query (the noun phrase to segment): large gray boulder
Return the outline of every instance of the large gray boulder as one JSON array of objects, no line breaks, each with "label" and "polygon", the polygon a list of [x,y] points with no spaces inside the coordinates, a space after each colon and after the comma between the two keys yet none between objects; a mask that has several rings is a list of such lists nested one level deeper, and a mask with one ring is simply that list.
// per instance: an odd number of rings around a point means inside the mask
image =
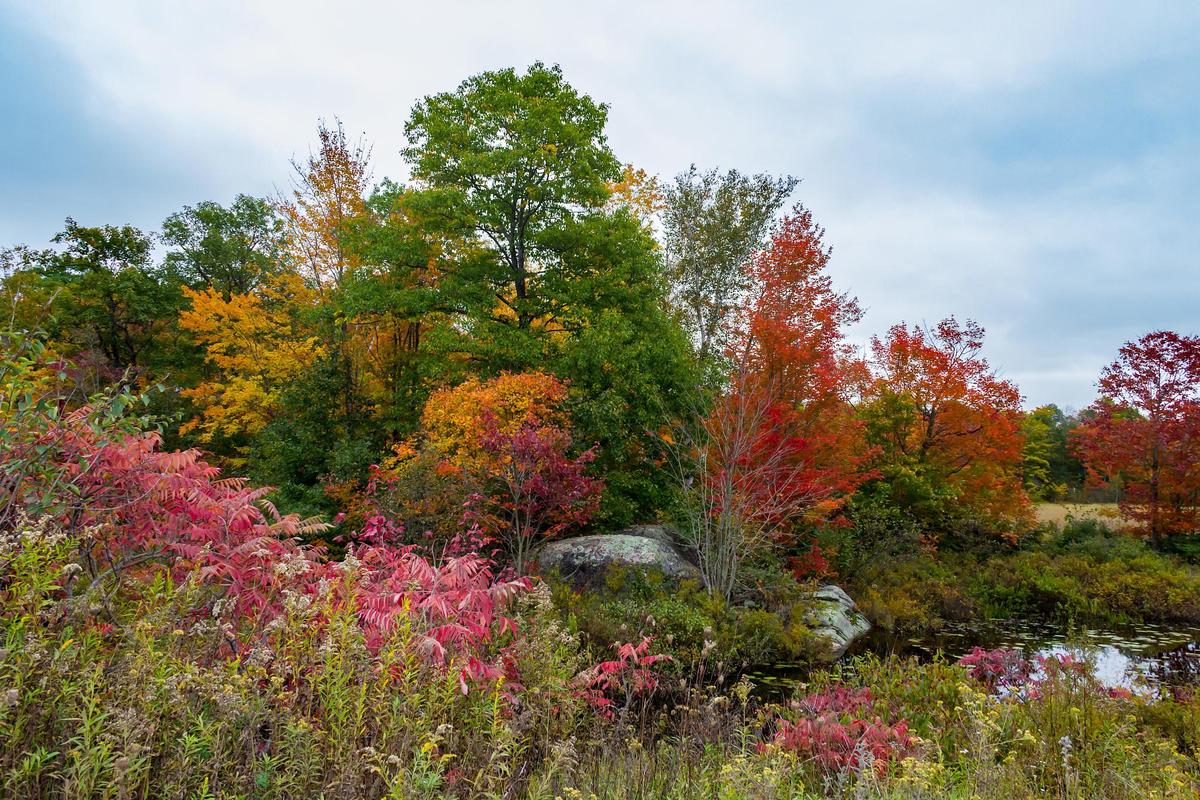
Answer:
[{"label": "large gray boulder", "polygon": [[643,537],[657,540],[671,547],[679,547],[680,539],[677,531],[673,526],[654,523],[635,525],[618,531],[615,533]]},{"label": "large gray boulder", "polygon": [[655,569],[671,580],[700,580],[699,570],[674,547],[662,526],[638,526],[653,529],[654,535],[646,535],[636,529],[616,533],[585,536],[549,542],[538,550],[533,559],[541,572],[555,571],[562,577],[581,587],[597,587],[602,585],[605,573],[611,566],[633,569]]},{"label": "large gray boulder", "polygon": [[871,628],[869,621],[859,612],[852,598],[842,589],[834,584],[822,587],[812,594],[812,604],[806,613],[806,621],[815,635],[825,640],[827,645],[821,656],[829,662],[838,660],[855,641],[868,633]]}]

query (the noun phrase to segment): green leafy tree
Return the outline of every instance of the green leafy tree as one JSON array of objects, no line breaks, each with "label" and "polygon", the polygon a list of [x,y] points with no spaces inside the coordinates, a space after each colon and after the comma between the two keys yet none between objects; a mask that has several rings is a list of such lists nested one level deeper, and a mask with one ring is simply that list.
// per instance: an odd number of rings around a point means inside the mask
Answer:
[{"label": "green leafy tree", "polygon": [[477,287],[454,283],[456,271],[473,259],[488,257],[471,229],[447,214],[436,193],[416,191],[384,179],[366,201],[366,211],[347,228],[344,237],[348,251],[360,265],[348,273],[330,298],[335,317],[346,321],[356,345],[352,350],[364,395],[378,410],[378,421],[394,435],[405,435],[414,429],[427,396],[434,387],[462,380],[469,372],[466,359],[451,357],[468,349],[465,329],[453,324],[475,306],[467,299],[477,293]]},{"label": "green leafy tree", "polygon": [[1050,460],[1053,450],[1052,429],[1044,414],[1039,414],[1035,411],[1027,414],[1022,418],[1021,428],[1024,439],[1022,454],[1022,472],[1025,488],[1032,499],[1039,500],[1055,499],[1065,491],[1065,487],[1054,485],[1050,475]]},{"label": "green leafy tree", "polygon": [[1083,465],[1070,451],[1068,439],[1071,431],[1079,425],[1078,420],[1067,415],[1055,405],[1045,405],[1024,414],[1021,427],[1025,438],[1022,467],[1026,489],[1034,499],[1051,501],[1063,498],[1069,490],[1081,488],[1085,475]]},{"label": "green leafy tree", "polygon": [[[608,109],[567,84],[559,68],[536,63],[522,74],[511,69],[483,73],[465,81],[456,91],[427,97],[416,106],[406,130],[412,145],[404,151],[422,188],[408,202],[428,220],[438,220],[447,234],[430,280],[434,290],[418,302],[449,320],[424,339],[440,361],[487,375],[536,369],[552,371],[571,386],[573,423],[580,446],[600,445],[597,470],[612,470],[600,516],[604,524],[617,524],[647,513],[662,501],[654,487],[668,484],[655,465],[661,458],[653,432],[687,408],[696,383],[685,337],[666,311],[666,284],[660,252],[648,228],[628,206],[609,202],[622,171],[603,134]],[[408,245],[400,238],[396,253]]]},{"label": "green leafy tree", "polygon": [[608,108],[569,86],[558,67],[548,67],[538,62],[521,75],[512,69],[481,73],[463,82],[456,91],[428,96],[416,105],[405,130],[411,144],[404,152],[411,163],[414,178],[439,191],[449,213],[461,216],[492,249],[493,258],[473,262],[466,280],[487,285],[491,296],[471,298],[487,304],[476,312],[502,324],[525,330],[538,326],[554,329],[562,306],[556,294],[567,266],[562,259],[562,238],[583,216],[600,211],[611,195],[609,184],[620,178],[620,164],[609,148],[604,133]]},{"label": "green leafy tree", "polygon": [[[43,324],[55,341],[69,344],[75,351],[89,351],[97,355],[96,374],[115,380],[127,369],[144,370],[154,368],[169,347],[165,341],[182,302],[178,276],[152,265],[152,241],[149,235],[130,225],[86,227],[67,217],[64,230],[51,240],[59,247],[38,251],[27,248],[10,249],[5,258],[10,274],[5,284],[15,306],[28,314],[48,314],[48,318],[16,320],[29,329]],[[46,301],[44,306],[22,303],[20,293]]]},{"label": "green leafy tree", "polygon": [[187,207],[164,220],[161,237],[170,248],[164,263],[194,288],[211,288],[222,293],[227,301],[233,294],[247,294],[257,286],[263,277],[279,270],[283,243],[282,223],[272,205],[265,200],[241,194],[227,207],[209,200]]},{"label": "green leafy tree", "polygon": [[256,480],[276,486],[276,499],[281,508],[306,514],[324,513],[330,509],[321,485],[365,477],[369,463],[379,460],[384,438],[372,421],[361,398],[353,398],[355,387],[348,382],[346,373],[335,356],[327,355],[317,361],[283,392],[277,415],[251,440],[247,462],[250,473]]}]

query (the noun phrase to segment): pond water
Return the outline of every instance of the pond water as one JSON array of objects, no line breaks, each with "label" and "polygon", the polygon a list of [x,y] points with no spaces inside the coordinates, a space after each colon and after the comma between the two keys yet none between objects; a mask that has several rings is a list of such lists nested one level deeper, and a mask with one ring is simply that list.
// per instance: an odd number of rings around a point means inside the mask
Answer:
[{"label": "pond water", "polygon": [[[1149,624],[1100,627],[1072,627],[1036,620],[986,620],[973,623],[949,623],[933,634],[909,639],[890,637],[880,630],[857,643],[849,656],[865,652],[912,656],[928,661],[940,652],[946,660],[955,660],[977,646],[989,649],[1002,647],[1020,650],[1030,657],[1058,654],[1083,654],[1092,662],[1095,674],[1108,687],[1121,687],[1140,692],[1156,692],[1159,688],[1200,685],[1200,628]],[[797,684],[805,680],[806,670],[796,665],[778,665],[748,673],[764,695],[779,697],[789,695]]]}]

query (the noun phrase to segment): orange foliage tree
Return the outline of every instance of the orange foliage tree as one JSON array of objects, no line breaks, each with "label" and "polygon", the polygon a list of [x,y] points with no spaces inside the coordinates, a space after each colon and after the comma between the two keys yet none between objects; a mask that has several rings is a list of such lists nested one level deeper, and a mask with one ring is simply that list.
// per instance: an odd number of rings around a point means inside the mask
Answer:
[{"label": "orange foliage tree", "polygon": [[554,376],[540,372],[503,373],[489,380],[471,378],[457,386],[434,392],[426,403],[421,425],[427,446],[445,460],[462,469],[478,467],[489,458],[481,444],[484,429],[490,425],[504,435],[510,435],[524,425],[551,425],[561,427],[566,424],[566,415],[562,406],[567,394],[567,386]]},{"label": "orange foliage tree", "polygon": [[1096,484],[1118,484],[1122,490],[1120,508],[1127,517],[1143,525],[1153,545],[1160,546],[1165,536],[1195,532],[1200,511],[1200,338],[1159,330],[1122,346],[1117,359],[1103,370],[1099,383],[1101,398],[1088,410],[1084,424],[1074,431],[1074,444],[1087,469],[1089,480]]},{"label": "orange foliage tree", "polygon": [[1014,384],[998,377],[981,354],[985,330],[974,322],[959,323],[951,316],[931,330],[899,324],[891,328],[883,338],[872,338],[874,377],[868,388],[862,412],[871,442],[878,447],[878,466],[893,501],[936,523],[959,509],[979,520],[1006,526],[1029,520],[1030,505],[1021,483],[1023,437],[1020,426],[1020,392]]},{"label": "orange foliage tree", "polygon": [[347,227],[366,213],[365,195],[370,179],[369,163],[370,150],[363,142],[349,143],[340,120],[334,129],[322,124],[318,127],[319,149],[303,163],[293,162],[296,176],[290,196],[280,200],[279,209],[285,228],[287,252],[292,265],[321,296],[341,286],[348,273],[360,263],[355,252],[345,244]]}]

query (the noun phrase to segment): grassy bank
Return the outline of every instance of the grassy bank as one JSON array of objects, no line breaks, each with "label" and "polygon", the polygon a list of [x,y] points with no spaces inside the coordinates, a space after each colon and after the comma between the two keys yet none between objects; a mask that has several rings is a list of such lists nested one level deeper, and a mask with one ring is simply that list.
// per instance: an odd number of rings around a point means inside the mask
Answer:
[{"label": "grassy bank", "polygon": [[867,617],[887,630],[913,633],[937,627],[942,620],[967,620],[984,617],[1031,617],[1091,624],[1137,623],[1200,624],[1200,569],[1180,558],[1151,550],[1142,541],[1120,534],[1098,520],[1073,521],[1046,536],[1031,539],[1020,549],[985,552],[944,552],[916,555],[887,563],[859,577],[851,589]]}]

